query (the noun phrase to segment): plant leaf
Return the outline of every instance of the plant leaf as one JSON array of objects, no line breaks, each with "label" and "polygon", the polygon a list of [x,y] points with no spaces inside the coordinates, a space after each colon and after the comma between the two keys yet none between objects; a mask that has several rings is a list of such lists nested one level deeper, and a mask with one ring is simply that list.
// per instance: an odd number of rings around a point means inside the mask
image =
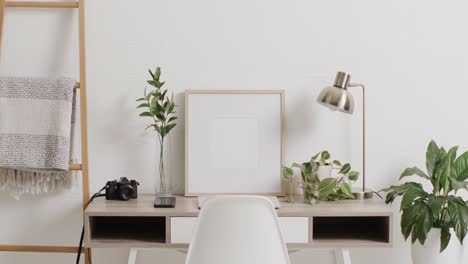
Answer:
[{"label": "plant leaf", "polygon": [[417,209],[412,209],[418,212],[415,216],[414,220],[414,224],[412,234],[412,243],[414,243],[417,239],[422,244],[420,245],[424,245],[428,233],[431,229],[433,226],[433,219],[429,206],[428,206],[423,202],[419,200],[415,202],[415,206],[418,205]]},{"label": "plant leaf", "polygon": [[171,116],[168,120],[168,124],[169,123],[173,121],[178,119],[178,117],[174,116],[172,118]]},{"label": "plant leaf", "polygon": [[429,207],[430,207],[434,218],[440,217],[439,216],[440,214],[446,201],[446,197],[442,196],[439,196],[429,195],[428,202]]},{"label": "plant leaf", "polygon": [[309,202],[311,205],[315,205],[317,203],[317,199],[313,197],[311,197],[309,198]]},{"label": "plant leaf", "polygon": [[148,71],[152,78],[154,79],[154,75],[149,68]]},{"label": "plant leaf", "polygon": [[170,124],[166,126],[165,129],[166,134],[170,134],[168,133],[177,125],[175,124]]},{"label": "plant leaf", "polygon": [[388,192],[386,197],[386,201],[385,201],[387,204],[392,203],[397,196],[400,196],[405,194],[409,189],[416,188],[420,189],[421,191],[420,193],[421,197],[427,197],[428,195],[423,189],[421,184],[419,183],[412,182],[408,182],[403,184],[395,186],[391,186],[387,188],[385,188],[379,191],[380,192]]},{"label": "plant leaf", "polygon": [[310,174],[316,174],[319,168],[319,163],[313,162],[314,161],[310,162],[309,161],[310,169]]},{"label": "plant leaf", "polygon": [[414,223],[414,219],[416,215],[416,210],[413,209],[415,208],[408,208],[404,209],[401,216],[401,220],[400,224],[401,226],[401,230],[403,237],[407,240],[411,233]]},{"label": "plant leaf", "polygon": [[138,106],[137,107],[137,108],[148,107],[150,106],[146,103],[143,103]]},{"label": "plant leaf", "polygon": [[307,177],[312,175],[312,167],[310,163],[303,163],[302,171],[305,176]]},{"label": "plant leaf", "polygon": [[427,197],[428,195],[422,188],[420,185],[416,185],[410,184],[403,190],[401,190],[402,195],[403,193],[403,198],[400,205],[400,210],[403,210],[412,204],[416,198],[423,197]]},{"label": "plant leaf", "polygon": [[341,192],[348,198],[354,198],[353,193],[352,193],[350,185],[347,183],[342,183],[340,187]]},{"label": "plant leaf", "polygon": [[468,229],[468,206],[464,200],[459,197],[449,196],[448,199],[448,210],[450,221],[459,240],[462,243],[467,233]]},{"label": "plant leaf", "polygon": [[338,167],[341,167],[341,162],[337,160],[333,160],[333,164]]},{"label": "plant leaf", "polygon": [[311,158],[311,160],[316,160],[317,158],[321,153],[320,151],[319,153],[318,153]]},{"label": "plant leaf", "polygon": [[409,206],[412,205],[413,202],[417,196],[410,192],[407,192],[403,194],[403,197],[400,206],[400,211],[403,210]]},{"label": "plant leaf", "polygon": [[157,81],[153,80],[148,80],[147,83],[155,87],[159,87],[157,86],[159,85]]},{"label": "plant leaf", "polygon": [[154,96],[151,101],[151,104],[150,104],[152,108],[156,108],[159,98],[158,96]]},{"label": "plant leaf", "polygon": [[165,116],[161,113],[159,113],[159,112],[155,114],[156,116],[159,120],[164,121],[166,120]]},{"label": "plant leaf", "polygon": [[335,188],[337,183],[337,179],[335,178],[327,178],[323,180],[318,184],[318,185],[319,198],[324,198],[334,191],[334,187]]},{"label": "plant leaf", "polygon": [[140,101],[146,101],[146,99],[144,98],[140,98],[136,100],[137,102]]},{"label": "plant leaf", "polygon": [[323,151],[321,154],[321,159],[324,160],[328,160],[330,157],[330,155],[328,151]]},{"label": "plant leaf", "polygon": [[356,181],[359,177],[360,173],[356,171],[352,171],[350,172],[349,172],[348,176],[349,180],[354,181]]},{"label": "plant leaf", "polygon": [[468,190],[468,181],[459,181],[453,178],[450,178],[452,187],[456,194],[460,189],[467,190]]},{"label": "plant leaf", "polygon": [[161,127],[157,125],[154,126],[154,127],[157,132],[160,133],[161,133]]},{"label": "plant leaf", "polygon": [[157,67],[154,74],[154,78],[157,80],[159,80],[159,79],[161,75],[161,68],[159,67]]},{"label": "plant leaf", "polygon": [[439,154],[439,148],[435,142],[434,140],[431,140],[427,148],[426,155],[426,168],[429,175],[433,175],[434,170],[436,165]]},{"label": "plant leaf", "polygon": [[166,112],[169,113],[170,113],[174,110],[175,106],[174,102],[171,102],[169,105],[169,106]]},{"label": "plant leaf", "polygon": [[288,179],[290,179],[294,173],[293,169],[285,166],[283,166],[282,171],[283,178],[284,177]]},{"label": "plant leaf", "polygon": [[425,173],[420,169],[417,167],[414,167],[410,168],[406,168],[402,173],[400,177],[400,179],[410,176],[415,175],[422,177],[428,180],[432,181],[432,179]]},{"label": "plant leaf", "polygon": [[158,125],[154,124],[150,124],[152,125],[148,125],[145,129],[145,130],[151,127],[155,128],[154,129],[154,130],[159,131],[158,129],[159,129]]},{"label": "plant leaf", "polygon": [[444,195],[446,195],[452,190],[451,187],[451,182],[450,178],[452,177],[452,165],[456,157],[456,153],[458,149],[458,145],[450,149],[447,153],[447,154],[442,161],[443,166],[442,167],[441,173],[439,174],[440,180],[440,184],[444,191]]},{"label": "plant leaf", "polygon": [[454,161],[452,169],[453,176],[456,180],[461,181],[468,179],[468,151],[461,155]]},{"label": "plant leaf", "polygon": [[152,117],[152,114],[148,112],[144,112],[142,113],[138,116],[143,116]]},{"label": "plant leaf", "polygon": [[434,189],[434,193],[438,193],[439,192],[441,188],[440,183],[445,164],[446,163],[442,162],[446,158],[447,154],[446,150],[442,147],[439,150],[439,154],[437,160],[432,177],[433,181]]},{"label": "plant leaf", "polygon": [[441,240],[440,248],[440,252],[444,251],[448,245],[450,241],[451,237],[450,228],[448,225],[443,225],[441,228],[441,237],[440,242]]},{"label": "plant leaf", "polygon": [[338,173],[341,174],[347,174],[351,169],[351,167],[349,163],[347,163],[343,165]]}]

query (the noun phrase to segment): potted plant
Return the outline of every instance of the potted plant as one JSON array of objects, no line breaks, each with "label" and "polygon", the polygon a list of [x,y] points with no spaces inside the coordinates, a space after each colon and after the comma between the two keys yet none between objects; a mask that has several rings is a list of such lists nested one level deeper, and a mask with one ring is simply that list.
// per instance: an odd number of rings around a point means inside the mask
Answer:
[{"label": "potted plant", "polygon": [[[328,151],[323,151],[318,153],[311,158],[311,162],[313,160],[318,166],[317,172],[317,176],[319,180],[323,180],[323,179],[332,177],[333,170],[332,160],[331,162],[331,157]],[[334,162],[339,162],[335,160]]]},{"label": "potted plant", "polygon": [[432,187],[431,192],[426,192],[422,184],[415,182],[406,182],[400,185],[391,186],[381,191],[388,192],[386,196],[386,203],[392,203],[398,195],[402,197],[400,208],[401,214],[401,231],[405,239],[411,236],[413,264],[439,264],[446,263],[455,264],[463,262],[461,255],[463,250],[461,245],[468,231],[468,204],[461,197],[456,195],[458,191],[467,187],[468,169],[468,151],[457,157],[457,146],[453,147],[448,150],[439,146],[432,140],[427,147],[426,158],[426,173],[417,167],[407,168],[401,173],[400,180],[409,176],[418,176],[424,181],[429,182]]},{"label": "potted plant", "polygon": [[[309,162],[304,162],[300,164],[294,163],[289,167],[283,166],[283,176],[289,187],[287,200],[291,202],[293,201],[294,172],[293,168],[298,168],[301,174],[299,186],[303,189],[304,201],[314,205],[318,200],[326,201],[330,201],[348,199],[353,199],[354,197],[351,190],[351,185],[359,178],[359,172],[355,171],[351,171],[351,167],[349,163],[342,165],[340,161],[336,160],[330,161],[331,157],[328,151],[322,151],[312,157]],[[337,177],[331,177],[332,172],[326,172],[325,175],[319,176],[320,167],[328,166],[332,170],[337,170]]]},{"label": "potted plant", "polygon": [[172,191],[171,186],[171,176],[167,174],[169,173],[170,159],[169,155],[170,151],[170,147],[168,137],[169,134],[176,125],[175,106],[173,95],[170,98],[167,94],[168,90],[163,87],[165,83],[160,81],[161,71],[160,66],[154,72],[148,70],[151,77],[147,82],[152,87],[149,89],[145,88],[144,92],[144,96],[136,101],[141,103],[136,108],[141,108],[145,110],[139,116],[151,118],[151,124],[144,129],[149,128],[156,132],[159,144],[159,152],[158,172],[159,184],[155,184],[155,193],[160,196],[170,195]]}]

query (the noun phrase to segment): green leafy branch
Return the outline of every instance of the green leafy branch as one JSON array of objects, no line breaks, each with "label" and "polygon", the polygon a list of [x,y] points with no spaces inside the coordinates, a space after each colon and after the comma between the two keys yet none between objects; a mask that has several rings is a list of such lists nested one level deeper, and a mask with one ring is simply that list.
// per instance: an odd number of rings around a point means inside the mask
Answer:
[{"label": "green leafy branch", "polygon": [[147,126],[145,129],[152,128],[158,133],[161,143],[165,137],[176,125],[175,120],[177,120],[174,101],[173,94],[170,99],[167,95],[168,90],[163,88],[165,82],[160,82],[161,70],[159,66],[155,71],[148,70],[152,78],[152,79],[146,81],[155,89],[149,91],[145,88],[143,97],[136,100],[142,103],[136,107],[139,108],[143,108],[144,112],[140,113],[140,116],[145,117],[149,117],[153,119],[153,123]]},{"label": "green leafy branch", "polygon": [[145,129],[152,128],[157,132],[158,138],[160,145],[160,155],[159,168],[161,184],[161,191],[163,192],[167,191],[168,186],[166,186],[164,164],[164,144],[165,138],[176,125],[176,120],[177,120],[175,108],[176,106],[174,100],[173,93],[170,98],[167,94],[168,90],[163,87],[165,83],[160,81],[161,71],[159,66],[155,71],[147,70],[152,78],[146,82],[152,87],[149,91],[147,86],[144,91],[144,97],[137,99],[137,101],[141,103],[136,107],[145,110],[139,116],[144,117],[148,117],[152,119],[152,124],[148,125]]}]

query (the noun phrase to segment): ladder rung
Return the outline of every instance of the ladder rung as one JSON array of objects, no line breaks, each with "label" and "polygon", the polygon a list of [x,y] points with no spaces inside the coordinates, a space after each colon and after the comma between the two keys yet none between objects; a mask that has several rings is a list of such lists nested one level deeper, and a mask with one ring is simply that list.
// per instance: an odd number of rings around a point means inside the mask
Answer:
[{"label": "ladder rung", "polygon": [[36,8],[78,8],[79,6],[78,2],[45,2],[25,1],[6,1],[5,4],[6,7],[15,7]]},{"label": "ladder rung", "polygon": [[69,170],[82,170],[82,164],[70,164],[69,166]]},{"label": "ladder rung", "polygon": [[[0,245],[0,252],[2,251],[17,252],[32,252],[53,253],[77,253],[78,249],[78,247],[74,247],[54,246],[42,246],[22,245]],[[82,249],[82,252],[84,252],[84,249]]]}]

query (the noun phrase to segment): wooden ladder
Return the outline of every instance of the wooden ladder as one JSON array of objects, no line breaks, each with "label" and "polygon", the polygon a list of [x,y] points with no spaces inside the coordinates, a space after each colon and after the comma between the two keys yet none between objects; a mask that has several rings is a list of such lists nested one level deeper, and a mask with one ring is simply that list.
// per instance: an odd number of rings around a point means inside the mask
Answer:
[{"label": "wooden ladder", "polygon": [[[80,75],[80,80],[76,84],[74,88],[80,90],[81,129],[82,159],[82,164],[70,164],[69,169],[73,170],[82,171],[83,212],[89,200],[89,182],[88,159],[87,115],[86,88],[86,75],[85,44],[85,29],[84,0],[78,0],[75,2],[47,2],[25,1],[10,1],[0,0],[0,48],[2,39],[3,31],[4,13],[6,8],[77,8],[79,13],[79,53]],[[21,252],[63,253],[78,253],[78,247],[60,246],[17,245],[0,245],[0,251]],[[85,264],[91,263],[91,252],[89,248],[83,248],[81,252],[85,254]],[[80,235],[77,232],[77,237]]]}]

